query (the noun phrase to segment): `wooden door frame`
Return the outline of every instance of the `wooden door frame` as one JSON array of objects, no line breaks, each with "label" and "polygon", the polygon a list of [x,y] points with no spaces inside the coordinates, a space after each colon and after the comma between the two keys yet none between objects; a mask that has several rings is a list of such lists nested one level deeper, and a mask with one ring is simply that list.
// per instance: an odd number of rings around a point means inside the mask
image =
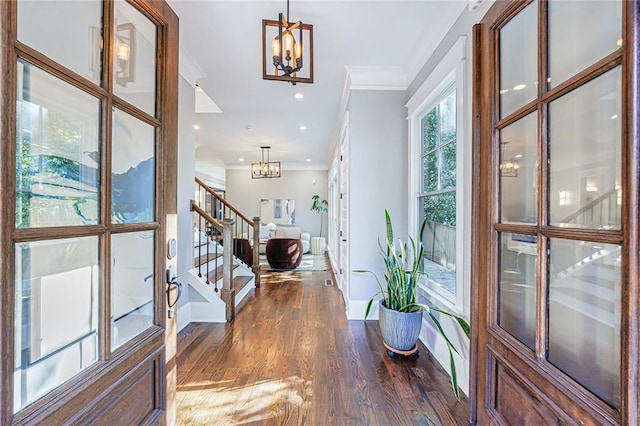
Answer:
[{"label": "wooden door frame", "polygon": [[[493,130],[499,119],[496,104],[498,59],[495,35],[490,34],[530,2],[526,1],[500,2],[493,5],[479,24],[474,26],[473,83],[473,169],[472,188],[472,276],[477,277],[472,287],[471,371],[477,372],[470,378],[470,411],[469,420],[471,424],[500,423],[499,419],[488,414],[495,375],[495,359],[491,360],[492,344],[513,348],[507,343],[490,339],[490,331],[498,328],[495,322],[496,314],[491,295],[496,292],[498,251],[493,229],[498,219],[497,204],[493,201],[498,190],[498,162],[495,146],[499,134]],[[621,408],[619,412],[594,403],[586,391],[577,390],[570,380],[552,371],[539,372],[538,381],[553,383],[548,386],[533,382],[522,376],[517,378],[558,416],[568,415],[574,419],[583,416],[595,420],[626,424],[639,424],[639,399],[638,378],[640,353],[640,287],[639,283],[640,247],[640,193],[640,66],[640,7],[637,2],[624,2],[622,32],[625,44],[621,61],[623,77],[622,106],[622,186],[624,192],[622,210],[622,240],[621,317]],[[517,347],[506,362],[518,368],[536,364],[543,358],[531,360],[519,353]],[[546,308],[538,299],[537,322]],[[546,337],[543,331],[536,334],[537,346]],[[547,184],[547,177],[541,173],[539,188]],[[546,138],[546,128],[540,128],[539,138]],[[542,297],[541,292],[547,290],[538,288],[538,298]]]},{"label": "wooden door frame", "polygon": [[[176,361],[176,318],[168,319],[167,297],[176,297],[176,288],[166,289],[164,270],[177,258],[168,259],[166,241],[170,238],[177,238],[177,152],[178,116],[178,18],[165,1],[131,0],[128,1],[157,26],[156,85],[156,113],[154,118],[159,124],[156,134],[155,174],[156,180],[156,203],[154,291],[156,325],[143,333],[138,341],[110,354],[109,320],[103,312],[111,301],[104,285],[110,278],[107,268],[101,268],[100,307],[99,329],[102,333],[98,361],[83,371],[17,413],[13,413],[14,318],[15,314],[15,243],[24,237],[33,242],[39,230],[20,230],[19,237],[15,237],[15,179],[16,95],[18,50],[25,56],[34,60],[36,65],[55,75],[67,77],[76,85],[101,98],[101,121],[108,124],[114,94],[110,94],[112,81],[106,78],[111,63],[103,53],[103,85],[98,87],[72,71],[57,66],[49,58],[15,41],[17,36],[17,5],[15,1],[0,2],[0,71],[4,77],[0,81],[0,189],[0,267],[2,271],[0,298],[3,310],[0,320],[0,424],[30,424],[44,422],[93,422],[107,413],[115,414],[114,407],[127,404],[132,411],[138,408],[135,403],[129,403],[113,393],[119,390],[135,390],[138,383],[150,384],[156,391],[152,397],[154,410],[144,419],[145,423],[175,423]],[[101,187],[110,191],[110,177],[108,171],[109,151],[102,148]],[[114,2],[105,0],[103,10],[107,30],[113,26]],[[101,224],[89,227],[86,235],[100,235],[103,241],[111,232],[104,232],[105,214],[101,213]],[[46,232],[42,239],[65,236],[70,230],[75,237],[83,233],[68,227]],[[104,37],[104,52],[110,52],[113,41],[111,37]],[[101,142],[112,131],[106,124],[101,133]],[[104,205],[109,195],[102,191],[100,202]],[[120,229],[135,231],[140,226],[132,225]]]}]

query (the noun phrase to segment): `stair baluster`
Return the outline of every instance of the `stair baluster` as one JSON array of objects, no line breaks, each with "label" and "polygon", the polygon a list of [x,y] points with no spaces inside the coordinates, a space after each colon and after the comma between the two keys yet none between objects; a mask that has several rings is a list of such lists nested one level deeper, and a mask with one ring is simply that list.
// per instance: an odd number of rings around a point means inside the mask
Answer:
[{"label": "stair baluster", "polygon": [[[253,260],[251,268],[255,276],[255,287],[260,288],[259,243],[259,230],[260,222],[259,218],[250,220],[221,196],[214,191],[204,182],[196,177],[197,195],[198,201],[197,205],[203,209],[211,218],[215,218],[219,223],[225,219],[229,219],[233,221],[234,225],[230,228],[230,240],[223,237],[223,241],[230,241],[229,246],[235,255],[245,263],[249,263],[248,258]],[[247,253],[245,244],[234,240],[239,239],[251,241],[253,235],[252,257]]]}]

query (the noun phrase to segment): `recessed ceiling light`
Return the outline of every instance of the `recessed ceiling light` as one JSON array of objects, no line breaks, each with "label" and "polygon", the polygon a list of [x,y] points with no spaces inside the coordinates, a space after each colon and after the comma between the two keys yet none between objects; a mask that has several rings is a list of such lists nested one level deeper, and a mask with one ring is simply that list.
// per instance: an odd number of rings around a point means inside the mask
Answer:
[{"label": "recessed ceiling light", "polygon": [[522,154],[519,154],[515,155],[515,158],[521,158],[524,156]]},{"label": "recessed ceiling light", "polygon": [[237,160],[240,162],[244,162],[245,160],[245,159],[241,157]]},{"label": "recessed ceiling light", "polygon": [[197,130],[201,129],[200,128],[200,126],[196,124],[195,126],[194,124],[194,129]]},{"label": "recessed ceiling light", "polygon": [[515,91],[521,90],[527,87],[526,84],[520,84],[516,85],[513,89]]},{"label": "recessed ceiling light", "polygon": [[305,125],[300,125],[299,128],[301,130],[307,130],[307,126]]},{"label": "recessed ceiling light", "polygon": [[304,97],[305,96],[301,93],[299,92],[294,94],[294,98],[299,99],[303,99]]},{"label": "recessed ceiling light", "polygon": [[618,118],[618,114],[615,114],[611,116],[611,120],[614,120]]},{"label": "recessed ceiling light", "polygon": [[253,131],[253,126],[249,125],[246,125],[245,128],[248,131]]},{"label": "recessed ceiling light", "polygon": [[311,159],[309,158],[306,159],[307,162],[311,162]]}]

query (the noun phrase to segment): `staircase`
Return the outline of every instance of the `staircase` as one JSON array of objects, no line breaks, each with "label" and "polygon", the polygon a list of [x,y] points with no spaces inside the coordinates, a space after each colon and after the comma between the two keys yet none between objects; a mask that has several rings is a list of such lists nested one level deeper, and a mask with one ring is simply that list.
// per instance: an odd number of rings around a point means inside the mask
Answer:
[{"label": "staircase", "polygon": [[[194,213],[194,266],[189,272],[187,280],[191,290],[191,322],[228,322],[233,320],[240,305],[253,289],[260,286],[260,272],[258,252],[259,218],[248,219],[200,180],[196,178],[197,200],[191,200],[191,209]],[[250,236],[255,240],[251,243]]]}]

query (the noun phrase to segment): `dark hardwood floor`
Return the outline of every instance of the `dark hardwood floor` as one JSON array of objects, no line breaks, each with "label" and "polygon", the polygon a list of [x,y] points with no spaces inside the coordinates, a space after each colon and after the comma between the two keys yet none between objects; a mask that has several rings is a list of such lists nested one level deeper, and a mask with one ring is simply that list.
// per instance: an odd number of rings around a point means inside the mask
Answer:
[{"label": "dark hardwood floor", "polygon": [[281,424],[336,425],[467,425],[468,403],[466,397],[459,402],[453,396],[448,376],[422,345],[420,355],[401,359],[388,357],[382,345],[377,321],[347,321],[343,299],[337,285],[327,286],[324,280],[333,278],[329,271],[267,273],[262,276],[261,286],[242,308],[232,324],[190,324],[178,335],[178,392],[177,397],[178,423],[182,425]]}]

